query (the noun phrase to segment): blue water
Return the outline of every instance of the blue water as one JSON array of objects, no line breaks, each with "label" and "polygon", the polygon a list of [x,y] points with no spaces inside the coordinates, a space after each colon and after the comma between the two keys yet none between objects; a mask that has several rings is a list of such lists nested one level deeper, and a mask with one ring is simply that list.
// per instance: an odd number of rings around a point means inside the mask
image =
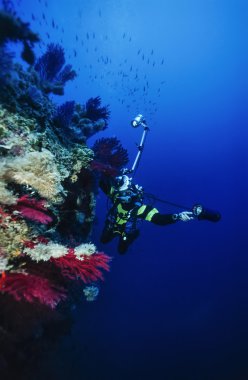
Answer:
[{"label": "blue water", "polygon": [[[248,87],[247,72],[247,31],[248,3],[244,0],[229,1],[219,0],[128,0],[50,1],[24,0],[16,2],[16,8],[23,20],[30,22],[33,30],[39,32],[45,45],[36,48],[36,53],[44,52],[46,44],[50,42],[60,43],[64,46],[67,60],[79,74],[76,80],[67,85],[64,97],[53,97],[58,104],[71,99],[83,104],[90,97],[100,95],[104,104],[110,104],[111,116],[108,129],[87,141],[90,147],[97,138],[117,136],[129,152],[131,165],[137,152],[136,146],[143,131],[131,129],[130,122],[137,113],[144,114],[150,129],[140,165],[134,180],[148,192],[160,198],[188,206],[198,203],[220,211],[223,219],[218,223],[196,221],[161,227],[144,222],[141,227],[141,235],[125,256],[118,256],[115,241],[103,247],[99,240],[106,212],[106,200],[104,194],[99,194],[97,206],[97,220],[92,239],[100,249],[113,257],[111,270],[101,288],[101,293],[96,303],[79,306],[75,313],[75,323],[71,335],[63,339],[56,351],[39,364],[37,372],[42,379],[129,380],[244,380],[248,379],[248,295],[248,268],[247,219],[248,215],[247,132]],[[156,206],[163,213],[179,211],[157,202]]]}]

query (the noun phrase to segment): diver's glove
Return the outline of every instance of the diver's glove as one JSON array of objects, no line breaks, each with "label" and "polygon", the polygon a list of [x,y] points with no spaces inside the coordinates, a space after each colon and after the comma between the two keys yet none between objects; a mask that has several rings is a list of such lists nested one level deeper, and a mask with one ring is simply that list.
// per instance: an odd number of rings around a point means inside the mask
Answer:
[{"label": "diver's glove", "polygon": [[194,219],[194,215],[193,212],[188,211],[184,211],[182,212],[177,214],[173,214],[173,218],[174,220],[178,220],[186,222],[191,220]]}]

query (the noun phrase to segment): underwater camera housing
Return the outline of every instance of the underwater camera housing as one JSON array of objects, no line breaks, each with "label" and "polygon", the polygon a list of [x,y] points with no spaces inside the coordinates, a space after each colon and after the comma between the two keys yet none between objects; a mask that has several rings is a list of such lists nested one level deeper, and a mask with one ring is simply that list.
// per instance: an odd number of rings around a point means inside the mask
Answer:
[{"label": "underwater camera housing", "polygon": [[136,128],[140,126],[141,124],[143,127],[146,126],[146,123],[144,118],[142,114],[138,114],[131,122],[132,127]]},{"label": "underwater camera housing", "polygon": [[193,206],[192,211],[195,217],[197,217],[198,220],[207,220],[213,222],[217,222],[221,219],[221,215],[219,212],[212,210],[204,208],[201,204],[197,204]]}]

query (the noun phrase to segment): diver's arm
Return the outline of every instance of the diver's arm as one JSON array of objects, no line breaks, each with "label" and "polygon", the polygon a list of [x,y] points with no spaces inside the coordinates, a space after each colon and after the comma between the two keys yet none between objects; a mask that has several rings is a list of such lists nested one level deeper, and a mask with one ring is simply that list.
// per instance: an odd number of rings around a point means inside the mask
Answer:
[{"label": "diver's arm", "polygon": [[194,216],[192,212],[188,211],[184,211],[177,214],[164,214],[156,213],[151,220],[151,222],[152,222],[159,225],[164,225],[173,223],[177,221],[181,221],[186,222],[191,220],[194,219]]},{"label": "diver's arm", "polygon": [[174,218],[173,214],[160,214],[158,210],[155,208],[151,206],[146,205],[142,205],[137,211],[137,217],[144,220],[149,221],[155,224],[160,225],[174,224],[177,220]]},{"label": "diver's arm", "polygon": [[163,226],[164,225],[172,224],[176,222],[177,222],[178,219],[175,218],[174,214],[160,214],[159,212],[155,214],[154,215],[150,221],[155,224]]},{"label": "diver's arm", "polygon": [[150,206],[143,205],[138,209],[137,214],[138,218],[140,218],[151,222],[158,225],[165,225],[172,224],[178,221],[183,221],[185,222],[194,219],[193,213],[191,212],[186,211],[176,214],[161,214],[157,209]]}]

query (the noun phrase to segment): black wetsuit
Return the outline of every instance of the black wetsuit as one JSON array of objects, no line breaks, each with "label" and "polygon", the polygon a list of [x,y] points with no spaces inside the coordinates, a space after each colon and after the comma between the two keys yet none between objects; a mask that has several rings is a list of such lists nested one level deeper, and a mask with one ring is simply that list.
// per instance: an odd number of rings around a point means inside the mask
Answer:
[{"label": "black wetsuit", "polygon": [[158,225],[163,225],[172,224],[176,222],[172,214],[160,214],[158,210],[151,206],[143,204],[143,195],[133,184],[125,191],[119,191],[115,189],[113,180],[105,179],[100,181],[100,187],[103,191],[112,201],[112,206],[108,213],[103,231],[101,237],[101,243],[109,243],[114,237],[119,236],[119,240],[118,249],[119,253],[125,253],[130,245],[139,235],[139,231],[136,226],[138,219],[146,220]]}]

